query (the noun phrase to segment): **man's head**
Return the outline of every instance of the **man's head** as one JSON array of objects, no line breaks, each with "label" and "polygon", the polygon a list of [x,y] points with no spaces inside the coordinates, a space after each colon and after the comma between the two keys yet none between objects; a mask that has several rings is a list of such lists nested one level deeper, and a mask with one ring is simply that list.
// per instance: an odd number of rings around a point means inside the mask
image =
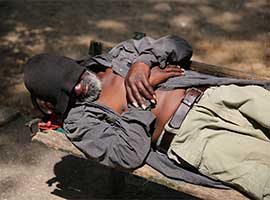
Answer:
[{"label": "man's head", "polygon": [[[51,103],[55,110],[55,111],[63,114],[67,111],[68,105],[76,100],[76,96],[80,97],[80,99],[85,100],[83,97],[90,96],[92,99],[97,97],[100,91],[100,83],[97,83],[98,90],[92,86],[93,80],[96,84],[96,79],[90,79],[95,75],[86,71],[86,69],[78,64],[73,60],[69,58],[61,56],[55,56],[47,54],[41,54],[33,57],[28,61],[25,67],[24,72],[24,80],[26,87],[30,92],[32,97]],[[89,81],[91,85],[86,86]],[[80,94],[80,86],[82,92],[84,92]]]},{"label": "man's head", "polygon": [[76,100],[82,102],[92,102],[97,99],[100,94],[102,88],[101,83],[101,82],[94,73],[93,73],[89,71],[85,71],[83,75],[81,76],[80,80],[76,85],[74,89],[75,94],[76,96]]}]

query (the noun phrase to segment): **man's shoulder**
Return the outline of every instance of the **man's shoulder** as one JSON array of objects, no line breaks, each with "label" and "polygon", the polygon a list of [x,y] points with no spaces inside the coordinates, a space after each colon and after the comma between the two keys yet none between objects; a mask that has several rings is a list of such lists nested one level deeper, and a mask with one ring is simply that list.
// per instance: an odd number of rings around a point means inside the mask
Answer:
[{"label": "man's shoulder", "polygon": [[96,101],[92,102],[77,102],[69,111],[65,119],[66,120],[76,120],[86,118],[86,117],[91,118],[99,118],[100,116],[111,115],[117,115],[113,110],[106,106]]}]

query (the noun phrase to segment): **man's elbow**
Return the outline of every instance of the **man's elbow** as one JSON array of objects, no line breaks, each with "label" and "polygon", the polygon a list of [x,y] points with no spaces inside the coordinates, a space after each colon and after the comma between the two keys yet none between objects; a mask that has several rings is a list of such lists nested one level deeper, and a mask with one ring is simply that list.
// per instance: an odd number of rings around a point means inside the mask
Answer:
[{"label": "man's elbow", "polygon": [[128,170],[132,170],[141,167],[144,163],[146,158],[146,154],[144,154],[136,152],[126,152],[124,153],[118,152],[117,158],[114,163],[118,168],[123,168]]},{"label": "man's elbow", "polygon": [[136,155],[138,156],[134,156],[132,160],[131,158],[129,161],[130,165],[130,169],[135,169],[140,167],[144,165],[145,161],[145,158],[141,158],[143,157]]}]

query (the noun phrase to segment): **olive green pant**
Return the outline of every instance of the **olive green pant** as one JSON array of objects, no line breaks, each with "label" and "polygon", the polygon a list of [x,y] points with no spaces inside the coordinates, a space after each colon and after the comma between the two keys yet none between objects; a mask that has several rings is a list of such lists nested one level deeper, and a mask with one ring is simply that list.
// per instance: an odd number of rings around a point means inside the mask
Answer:
[{"label": "olive green pant", "polygon": [[248,194],[255,199],[270,199],[270,144],[269,140],[270,132],[270,92],[258,86],[242,86],[231,85],[227,86],[213,87],[206,90],[199,102],[194,105],[186,117],[180,129],[171,129],[168,124],[165,127],[166,130],[176,134],[171,144],[168,154],[169,157],[180,163],[183,160],[194,166],[203,174],[214,179],[223,181]]}]

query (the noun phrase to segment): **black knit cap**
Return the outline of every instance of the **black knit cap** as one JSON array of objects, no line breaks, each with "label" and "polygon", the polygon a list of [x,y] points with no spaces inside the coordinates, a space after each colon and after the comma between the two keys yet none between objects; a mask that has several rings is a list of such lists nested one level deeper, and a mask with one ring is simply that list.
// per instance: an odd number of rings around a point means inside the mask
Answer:
[{"label": "black knit cap", "polygon": [[47,54],[40,54],[31,58],[27,63],[24,69],[24,81],[26,88],[30,91],[31,95],[44,101],[48,101],[54,105],[57,112],[64,114],[67,110],[69,104],[73,95],[72,91],[78,81],[79,81],[80,77],[85,70],[85,68],[81,66],[71,59],[63,56],[58,56]]}]

